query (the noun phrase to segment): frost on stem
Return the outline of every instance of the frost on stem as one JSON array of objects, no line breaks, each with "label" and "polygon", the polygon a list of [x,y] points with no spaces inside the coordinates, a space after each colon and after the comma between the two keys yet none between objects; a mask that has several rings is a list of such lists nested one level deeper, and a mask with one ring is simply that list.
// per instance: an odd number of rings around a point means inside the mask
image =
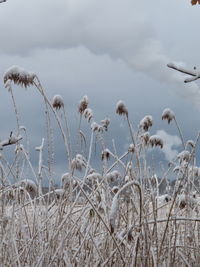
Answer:
[{"label": "frost on stem", "polygon": [[57,110],[62,109],[60,108],[64,107],[64,103],[63,98],[59,95],[55,95],[52,100],[52,104],[53,108],[55,108]]},{"label": "frost on stem", "polygon": [[175,117],[175,114],[171,109],[168,108],[164,109],[164,110],[162,114],[162,120],[167,120],[168,121],[168,125]]},{"label": "frost on stem", "polygon": [[187,146],[191,146],[192,150],[195,146],[195,142],[192,140],[188,140],[186,144],[186,148]]},{"label": "frost on stem", "polygon": [[85,118],[86,118],[89,123],[90,121],[93,117],[93,113],[91,109],[90,108],[86,108],[88,109],[85,109],[83,114]]},{"label": "frost on stem", "polygon": [[153,147],[156,146],[154,147],[159,146],[160,146],[161,150],[162,149],[164,144],[162,138],[158,135],[152,135],[149,140],[150,145]]},{"label": "frost on stem", "polygon": [[116,113],[120,115],[124,115],[128,116],[128,111],[123,101],[119,100],[116,105]]},{"label": "frost on stem", "polygon": [[9,88],[9,84],[7,84],[7,80],[8,82],[9,80],[14,82],[14,84],[21,85],[22,87],[24,86],[25,88],[29,86],[34,84],[34,79],[36,76],[36,74],[32,72],[29,72],[17,66],[12,66],[5,72],[4,77],[4,83],[7,88]]},{"label": "frost on stem", "polygon": [[83,114],[86,109],[87,109],[89,102],[87,95],[83,96],[83,97],[80,101],[78,106],[78,110],[80,114]]},{"label": "frost on stem", "polygon": [[144,117],[140,122],[139,127],[143,129],[144,131],[148,131],[151,126],[152,128],[153,123],[153,119],[151,115],[148,115]]}]

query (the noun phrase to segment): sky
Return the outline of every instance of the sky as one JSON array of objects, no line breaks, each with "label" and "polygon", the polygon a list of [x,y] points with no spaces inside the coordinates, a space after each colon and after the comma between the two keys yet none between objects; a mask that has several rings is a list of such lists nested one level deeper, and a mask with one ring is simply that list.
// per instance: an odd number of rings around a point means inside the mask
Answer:
[{"label": "sky", "polygon": [[[186,76],[168,68],[167,63],[174,62],[189,69],[200,68],[199,47],[199,5],[191,6],[189,0],[176,1],[172,0],[146,1],[124,0],[12,0],[0,4],[0,90],[1,94],[0,117],[1,126],[0,135],[1,140],[7,138],[11,131],[16,131],[16,125],[11,96],[4,87],[3,78],[5,72],[11,65],[17,65],[27,70],[36,72],[50,99],[56,94],[60,94],[64,99],[70,126],[71,135],[76,136],[78,121],[77,105],[83,96],[87,95],[94,114],[95,121],[99,122],[107,116],[111,118],[110,130],[107,134],[107,146],[112,147],[112,141],[113,137],[121,154],[128,146],[130,139],[127,135],[127,126],[125,121],[115,113],[115,107],[118,100],[123,100],[127,106],[132,123],[137,126],[142,118],[146,115],[152,115],[154,122],[151,134],[160,133],[166,140],[166,146],[162,153],[163,160],[172,160],[182,148],[175,124],[167,125],[166,121],[161,120],[162,111],[166,108],[171,108],[174,112],[183,132],[185,139],[195,139],[200,127],[200,81],[184,84]],[[13,90],[20,116],[20,124],[26,126],[30,140],[31,157],[36,168],[38,154],[34,151],[34,147],[40,145],[45,133],[44,106],[41,97],[34,87],[25,90],[14,85]],[[57,177],[66,171],[65,159],[61,137],[56,129],[55,138],[55,172]],[[86,120],[83,124],[83,129],[89,129]]]}]

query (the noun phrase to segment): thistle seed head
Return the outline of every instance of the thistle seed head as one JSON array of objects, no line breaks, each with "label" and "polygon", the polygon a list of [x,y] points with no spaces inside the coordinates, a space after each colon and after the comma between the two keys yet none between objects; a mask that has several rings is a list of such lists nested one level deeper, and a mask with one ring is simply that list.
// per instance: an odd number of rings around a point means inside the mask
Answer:
[{"label": "thistle seed head", "polygon": [[140,122],[139,127],[143,129],[144,131],[148,131],[151,126],[152,128],[153,123],[153,119],[151,115],[148,115],[144,117]]},{"label": "thistle seed head", "polygon": [[83,97],[80,101],[78,106],[78,110],[80,114],[83,114],[85,110],[86,109],[87,109],[89,102],[88,98],[86,95],[84,96]]},{"label": "thistle seed head", "polygon": [[167,120],[168,121],[168,125],[175,117],[175,114],[171,109],[168,108],[164,109],[164,110],[162,114],[162,120]]},{"label": "thistle seed head", "polygon": [[159,135],[152,135],[149,140],[150,145],[153,147],[160,146],[161,150],[162,149],[164,144],[163,141]]},{"label": "thistle seed head", "polygon": [[117,102],[116,107],[116,113],[120,115],[124,115],[128,116],[128,111],[123,101],[122,102],[121,100]]},{"label": "thistle seed head", "polygon": [[8,79],[9,80],[14,82],[12,83],[19,85],[23,87],[24,86],[25,88],[29,86],[34,84],[34,79],[36,76],[36,74],[31,72],[29,72],[17,66],[12,66],[5,72],[4,77],[4,83],[5,85],[8,89],[9,91],[9,84],[7,84]]},{"label": "thistle seed head", "polygon": [[63,98],[59,95],[55,95],[52,100],[52,104],[53,108],[55,108],[57,110],[62,109],[60,108],[64,107],[64,103]]}]

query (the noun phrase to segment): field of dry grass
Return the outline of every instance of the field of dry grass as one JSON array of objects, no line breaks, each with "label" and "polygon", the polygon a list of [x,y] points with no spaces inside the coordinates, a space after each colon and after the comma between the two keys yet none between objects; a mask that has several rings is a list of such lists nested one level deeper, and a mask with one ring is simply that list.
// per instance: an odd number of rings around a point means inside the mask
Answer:
[{"label": "field of dry grass", "polygon": [[[1,176],[0,199],[0,266],[127,266],[200,266],[200,206],[199,183],[200,169],[196,165],[196,149],[199,138],[199,133],[196,139],[185,142],[174,112],[168,108],[163,111],[161,118],[169,123],[175,123],[182,143],[182,150],[163,172],[159,180],[153,168],[147,164],[147,154],[155,149],[163,149],[165,142],[160,136],[151,134],[150,130],[153,123],[153,116],[147,115],[141,120],[137,129],[133,129],[128,109],[121,99],[116,106],[116,113],[124,118],[127,123],[127,130],[130,134],[131,142],[126,152],[120,156],[116,152],[115,142],[108,150],[105,140],[105,134],[109,129],[110,118],[106,118],[99,123],[96,122],[92,110],[88,107],[89,103],[87,96],[83,97],[78,106],[78,110],[80,118],[78,128],[76,149],[85,143],[87,137],[83,132],[81,127],[85,120],[89,127],[89,139],[84,153],[75,153],[70,139],[71,135],[68,123],[69,118],[62,97],[58,94],[50,101],[36,74],[30,73],[17,67],[12,67],[5,73],[4,84],[11,96],[16,116],[17,134],[11,133],[8,139],[1,141],[0,146],[2,150],[0,161]],[[47,142],[42,141],[41,145],[36,148],[39,158],[37,169],[31,163],[21,131],[27,131],[21,126],[20,118],[12,87],[13,83],[23,87],[35,86],[44,100]],[[56,121],[60,131],[66,153],[67,171],[61,178],[61,188],[55,188],[55,181],[51,180],[48,193],[43,191],[43,184],[44,174],[52,178],[53,152],[53,140],[52,118]],[[102,159],[99,173],[91,165],[91,156],[97,139],[101,150],[99,157]],[[14,146],[13,152],[16,158],[10,163],[3,153],[7,146]],[[24,163],[28,168],[36,181],[28,180],[24,172]],[[44,166],[43,157],[43,149],[48,149],[48,166]],[[175,184],[171,187],[170,172],[175,176]],[[164,183],[164,195],[160,195],[160,186]],[[11,175],[16,183],[10,183]]]}]

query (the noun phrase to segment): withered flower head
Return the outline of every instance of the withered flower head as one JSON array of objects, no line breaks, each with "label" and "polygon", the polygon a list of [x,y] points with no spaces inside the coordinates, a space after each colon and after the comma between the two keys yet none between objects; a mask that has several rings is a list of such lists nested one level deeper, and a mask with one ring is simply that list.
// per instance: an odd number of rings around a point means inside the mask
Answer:
[{"label": "withered flower head", "polygon": [[22,87],[24,86],[25,88],[31,85],[33,85],[34,81],[34,79],[36,76],[36,74],[31,72],[27,72],[27,71],[17,66],[12,66],[5,72],[4,77],[4,84],[8,86],[7,82],[8,80],[13,81],[14,84],[21,85]]},{"label": "withered flower head", "polygon": [[121,100],[117,102],[116,107],[116,113],[120,115],[124,115],[128,116],[128,111],[123,101],[122,102]]},{"label": "withered flower head", "polygon": [[175,117],[175,113],[171,110],[168,108],[164,109],[164,110],[162,114],[162,120],[167,120],[168,121],[168,125]]},{"label": "withered flower head", "polygon": [[57,109],[62,109],[60,108],[64,107],[64,103],[63,98],[59,95],[55,95],[53,98],[52,103],[53,109],[54,107],[57,111]]},{"label": "withered flower head", "polygon": [[89,102],[88,98],[86,95],[84,96],[83,97],[80,101],[78,106],[78,110],[80,114],[83,114],[85,110],[86,109],[87,109]]}]

